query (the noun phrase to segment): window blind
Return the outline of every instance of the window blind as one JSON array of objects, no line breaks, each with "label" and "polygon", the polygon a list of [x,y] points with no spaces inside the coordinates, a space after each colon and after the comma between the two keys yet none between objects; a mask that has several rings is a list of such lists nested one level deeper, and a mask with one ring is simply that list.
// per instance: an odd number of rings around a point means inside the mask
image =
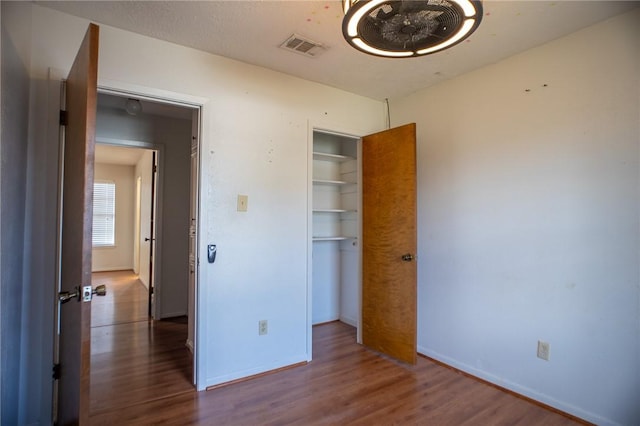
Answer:
[{"label": "window blind", "polygon": [[93,246],[115,246],[115,182],[94,182],[93,207],[93,236],[92,240]]}]

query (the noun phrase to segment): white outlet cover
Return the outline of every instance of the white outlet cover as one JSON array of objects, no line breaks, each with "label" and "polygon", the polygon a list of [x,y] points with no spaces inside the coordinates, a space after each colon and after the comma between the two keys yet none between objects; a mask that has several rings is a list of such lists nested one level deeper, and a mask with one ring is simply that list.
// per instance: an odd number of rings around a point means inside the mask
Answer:
[{"label": "white outlet cover", "polygon": [[258,325],[258,329],[259,335],[264,335],[268,334],[268,321],[266,320],[260,320]]},{"label": "white outlet cover", "polygon": [[237,197],[237,211],[240,212],[246,212],[248,208],[248,196],[239,194]]},{"label": "white outlet cover", "polygon": [[548,361],[549,360],[550,350],[550,346],[548,342],[542,341],[538,341],[537,353],[537,357],[544,360]]}]

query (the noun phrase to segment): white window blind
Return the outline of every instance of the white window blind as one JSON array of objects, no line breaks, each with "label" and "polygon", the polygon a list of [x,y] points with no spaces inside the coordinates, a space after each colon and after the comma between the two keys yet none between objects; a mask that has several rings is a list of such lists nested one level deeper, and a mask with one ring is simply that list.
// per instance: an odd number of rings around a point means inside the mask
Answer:
[{"label": "white window blind", "polygon": [[115,246],[115,182],[94,182],[93,207],[93,238],[92,240],[93,246]]}]

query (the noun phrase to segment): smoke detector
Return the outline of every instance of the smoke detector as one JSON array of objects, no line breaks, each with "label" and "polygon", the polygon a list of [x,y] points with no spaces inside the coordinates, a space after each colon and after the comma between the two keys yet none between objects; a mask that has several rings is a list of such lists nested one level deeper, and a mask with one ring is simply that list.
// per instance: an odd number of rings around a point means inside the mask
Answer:
[{"label": "smoke detector", "polygon": [[304,55],[308,57],[316,57],[328,49],[321,43],[316,42],[307,38],[294,33],[286,40],[280,45],[281,48],[300,54]]}]

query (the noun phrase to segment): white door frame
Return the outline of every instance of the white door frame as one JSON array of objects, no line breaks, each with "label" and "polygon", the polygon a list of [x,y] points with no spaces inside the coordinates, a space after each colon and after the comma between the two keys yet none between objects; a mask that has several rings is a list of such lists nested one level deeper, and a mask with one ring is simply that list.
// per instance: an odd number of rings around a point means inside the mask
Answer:
[{"label": "white door frame", "polygon": [[134,207],[135,211],[134,218],[134,236],[138,237],[134,247],[134,255],[133,266],[135,274],[139,274],[140,268],[140,248],[139,239],[141,223],[141,177],[136,175],[134,184],[135,186],[135,202]]},{"label": "white door frame", "polygon": [[[156,194],[153,198],[153,216],[151,219],[154,226],[154,232],[148,237],[151,239],[149,243],[153,248],[153,258],[152,262],[153,270],[148,284],[149,288],[153,288],[154,302],[152,305],[151,317],[155,319],[161,319],[158,301],[162,292],[162,280],[161,269],[155,259],[161,258],[163,241],[162,233],[163,203],[164,169],[165,148],[163,144],[133,140],[107,138],[101,137],[95,137],[96,144],[130,148],[135,149],[143,149],[157,152],[157,169],[154,188],[150,188]],[[135,243],[139,248],[139,234],[137,234]],[[142,267],[148,268],[148,265],[138,265],[138,270]],[[139,250],[138,248],[138,262],[140,261]]]},{"label": "white door frame", "polygon": [[[316,121],[308,120],[307,152],[308,150],[307,166],[307,243],[307,355],[307,360],[312,361],[313,325],[312,311],[313,303],[312,297],[313,291],[313,262],[312,258],[313,248],[313,207],[312,203],[313,195],[313,140],[315,131],[324,133],[337,135],[351,138],[357,141],[358,181],[360,186],[358,200],[358,214],[361,215],[361,204],[362,170],[361,163],[362,155],[361,138],[370,133],[364,130],[353,128],[339,124],[322,121]],[[357,330],[356,342],[361,343],[361,309],[362,289],[361,268],[359,265],[358,270],[358,305],[357,309],[358,313],[356,330]],[[359,238],[362,233],[362,221],[360,216],[359,225]],[[361,246],[361,238],[358,239],[358,245]],[[362,255],[360,250],[360,262],[362,262]]]},{"label": "white door frame", "polygon": [[[205,113],[209,99],[181,93],[124,82],[98,78],[98,92],[120,96],[127,96],[197,109],[200,115],[200,122],[198,138],[198,151],[202,153],[202,148],[205,129],[204,120]],[[202,226],[197,226],[197,247],[195,304],[194,315],[195,325],[193,359],[193,380],[197,390],[204,390],[201,384],[205,383],[204,377],[201,377],[201,372],[207,371],[203,366],[206,362],[206,357],[200,353],[200,323],[199,318],[201,310],[199,305],[201,288],[200,283],[206,281],[207,268],[200,270],[199,263],[203,233]],[[197,178],[198,184],[198,206],[201,206],[202,188],[202,155],[199,155],[198,174]],[[199,208],[196,217],[199,224],[206,222],[206,212]],[[154,274],[158,263],[154,261]],[[156,259],[160,253],[156,252]],[[161,162],[164,156],[160,155]],[[158,200],[155,205],[160,205]]]}]

